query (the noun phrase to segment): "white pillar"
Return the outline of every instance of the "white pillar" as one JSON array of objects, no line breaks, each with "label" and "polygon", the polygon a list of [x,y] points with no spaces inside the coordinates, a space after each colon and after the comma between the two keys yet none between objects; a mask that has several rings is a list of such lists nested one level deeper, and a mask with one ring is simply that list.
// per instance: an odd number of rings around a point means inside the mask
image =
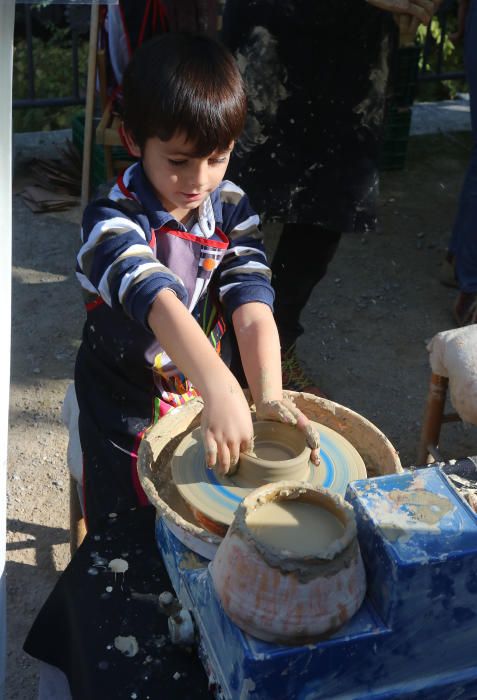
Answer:
[{"label": "white pillar", "polygon": [[0,699],[5,696],[6,627],[6,596],[5,573],[6,529],[6,484],[10,370],[11,308],[11,273],[12,209],[12,82],[14,16],[15,0],[0,0],[0,183],[0,234],[1,238],[0,271],[0,323],[1,335],[0,358]]}]

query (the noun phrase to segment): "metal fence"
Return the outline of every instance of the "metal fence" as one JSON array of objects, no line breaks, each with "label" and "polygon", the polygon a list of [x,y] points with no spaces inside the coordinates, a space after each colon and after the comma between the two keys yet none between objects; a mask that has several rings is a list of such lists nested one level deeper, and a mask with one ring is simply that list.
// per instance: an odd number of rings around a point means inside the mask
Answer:
[{"label": "metal fence", "polygon": [[[79,66],[79,49],[80,41],[87,41],[89,24],[90,10],[89,6],[71,7],[62,7],[58,5],[40,10],[33,8],[29,5],[17,5],[15,21],[18,28],[15,36],[23,36],[26,42],[28,97],[13,100],[13,108],[29,108],[55,106],[60,107],[85,104],[85,96],[80,92],[81,77],[85,72],[85,66]],[[72,79],[71,88],[72,94],[59,97],[47,97],[37,94],[35,75],[35,58],[33,46],[34,28],[34,18],[38,19],[40,11],[44,16],[47,10],[49,21],[58,21],[66,23],[70,30],[71,40],[71,73]]]},{"label": "metal fence", "polygon": [[[450,70],[446,67],[444,48],[446,39],[449,33],[449,22],[457,17],[458,5],[458,0],[444,0],[436,16],[440,27],[440,39],[437,43],[437,46],[430,29],[428,29],[422,49],[422,66],[418,76],[418,80],[423,81],[437,81],[465,79],[463,64],[456,70]],[[434,63],[433,70],[426,72],[426,65],[431,61],[431,53],[434,53]]]},{"label": "metal fence", "polygon": [[[33,46],[34,27],[32,19],[41,11],[26,5],[19,5],[16,9],[16,24],[20,26],[17,36],[23,35],[26,42],[28,96],[24,98],[13,100],[13,109],[54,106],[59,107],[84,104],[85,98],[80,89],[82,75],[84,75],[85,67],[79,65],[78,52],[80,41],[87,41],[90,8],[86,6],[66,7],[56,6],[47,8],[49,12],[54,13],[69,25],[71,36],[71,56],[72,94],[59,97],[47,97],[37,94],[35,79],[35,58]],[[444,47],[450,18],[455,17],[457,12],[457,0],[444,0],[437,16],[441,30],[441,38],[437,43],[428,30],[422,49],[422,65],[418,77],[418,81],[436,81],[464,79],[463,65],[451,70],[446,65]],[[432,70],[427,72],[426,67],[431,62]]]}]

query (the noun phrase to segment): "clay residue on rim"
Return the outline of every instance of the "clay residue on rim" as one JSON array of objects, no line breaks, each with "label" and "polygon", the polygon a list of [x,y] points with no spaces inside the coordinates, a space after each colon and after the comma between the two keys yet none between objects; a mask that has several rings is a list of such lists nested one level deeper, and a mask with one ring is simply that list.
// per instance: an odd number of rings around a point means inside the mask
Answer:
[{"label": "clay residue on rim", "polygon": [[[255,490],[243,500],[236,510],[234,521],[229,529],[230,537],[234,534],[250,542],[269,566],[289,573],[293,572],[301,582],[309,581],[319,575],[330,576],[348,565],[356,555],[357,541],[356,523],[353,508],[340,496],[299,481],[282,481],[272,484],[267,484]],[[316,554],[300,556],[261,541],[247,525],[247,515],[266,503],[284,501],[298,499],[321,506],[337,517],[344,526],[344,533],[324,549]]]}]

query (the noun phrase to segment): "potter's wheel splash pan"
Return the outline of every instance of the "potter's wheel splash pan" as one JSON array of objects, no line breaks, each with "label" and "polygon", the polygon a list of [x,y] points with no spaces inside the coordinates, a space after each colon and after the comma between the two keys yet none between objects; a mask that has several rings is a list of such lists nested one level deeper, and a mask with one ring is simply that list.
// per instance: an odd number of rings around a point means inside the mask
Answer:
[{"label": "potter's wheel splash pan", "polygon": [[[167,414],[146,432],[138,451],[138,470],[140,481],[149,500],[155,507],[158,515],[173,526],[176,535],[180,533],[179,539],[188,547],[199,554],[211,558],[222,539],[202,527],[185,508],[171,475],[171,461],[175,448],[186,435],[199,425],[203,403],[202,399],[197,398]],[[358,451],[364,461],[368,476],[379,476],[403,471],[397,452],[385,435],[375,425],[359,414],[337,403],[308,394],[295,392],[285,392],[310,419],[329,427],[343,435]]]}]

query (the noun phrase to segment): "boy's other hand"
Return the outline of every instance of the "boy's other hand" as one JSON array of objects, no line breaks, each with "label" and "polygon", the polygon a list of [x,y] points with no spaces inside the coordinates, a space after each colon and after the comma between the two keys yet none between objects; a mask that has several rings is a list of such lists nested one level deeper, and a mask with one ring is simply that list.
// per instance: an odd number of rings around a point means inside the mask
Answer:
[{"label": "boy's other hand", "polygon": [[318,430],[312,424],[308,418],[297,408],[292,399],[286,398],[282,398],[281,400],[263,401],[256,406],[257,418],[264,420],[276,420],[274,421],[295,425],[305,433],[307,443],[311,450],[310,458],[316,466],[320,463],[320,439]]},{"label": "boy's other hand", "polygon": [[240,452],[250,450],[253,443],[253,427],[250,409],[244,394],[239,384],[232,377],[225,387],[218,389],[210,393],[205,401],[202,413],[201,427],[207,465],[210,468],[214,468],[221,474],[233,472],[238,464]]}]

